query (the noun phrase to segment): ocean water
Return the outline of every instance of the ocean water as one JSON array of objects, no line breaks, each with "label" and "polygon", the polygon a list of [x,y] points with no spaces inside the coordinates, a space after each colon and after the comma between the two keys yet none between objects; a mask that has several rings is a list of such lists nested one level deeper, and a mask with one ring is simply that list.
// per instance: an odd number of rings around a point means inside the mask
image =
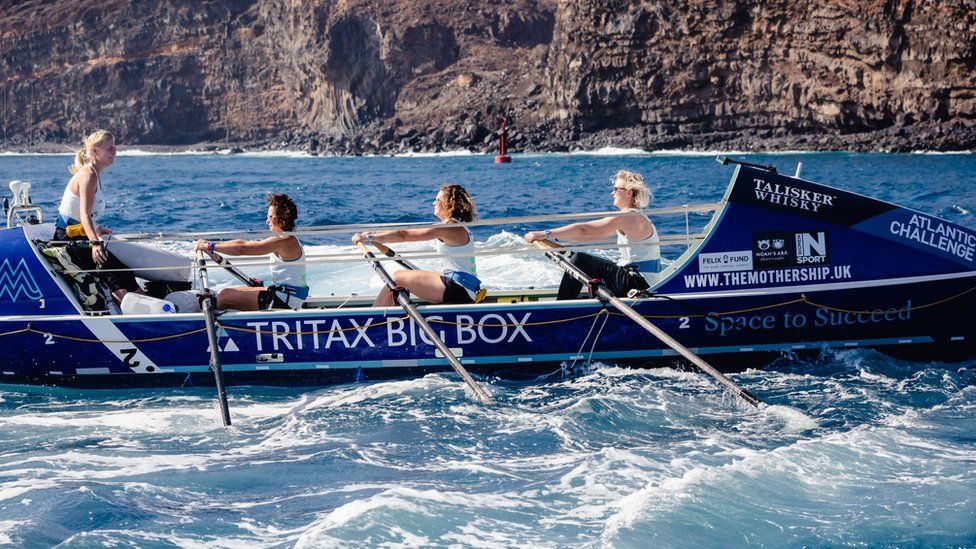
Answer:
[{"label": "ocean water", "polygon": [[[124,391],[73,390],[0,385],[0,545],[86,547],[451,546],[976,546],[976,364],[905,362],[869,350],[828,351],[812,362],[784,356],[774,364],[731,376],[776,409],[760,413],[741,404],[700,375],[666,369],[628,369],[605,363],[569,365],[531,382],[482,379],[498,403],[488,406],[476,404],[455,375],[320,388],[231,387],[229,395],[234,427],[221,428],[211,388]],[[442,182],[461,182],[472,192],[482,218],[609,210],[610,177],[621,167],[645,174],[661,207],[720,199],[732,172],[706,155],[605,153],[515,156],[511,166],[499,166],[479,155],[349,158],[312,158],[299,155],[122,155],[105,174],[108,214],[102,222],[117,232],[261,230],[266,192],[286,192],[298,200],[301,225],[431,221],[431,198]],[[788,153],[747,157],[791,173],[802,161],[804,177],[930,212],[971,227],[976,226],[976,155]],[[52,217],[67,178],[68,156],[0,156],[0,181],[30,179],[33,199]],[[556,269],[534,255],[480,257],[479,268],[489,287],[509,288],[556,283]],[[314,264],[314,294],[374,293],[381,287],[367,266],[351,259]],[[518,235],[532,227],[511,225],[475,229],[481,250],[518,246]],[[314,255],[352,253],[346,233],[306,240]],[[708,216],[655,218],[664,235],[700,229]],[[188,253],[190,242],[165,243],[166,247]],[[213,272],[221,286],[232,281]]]}]

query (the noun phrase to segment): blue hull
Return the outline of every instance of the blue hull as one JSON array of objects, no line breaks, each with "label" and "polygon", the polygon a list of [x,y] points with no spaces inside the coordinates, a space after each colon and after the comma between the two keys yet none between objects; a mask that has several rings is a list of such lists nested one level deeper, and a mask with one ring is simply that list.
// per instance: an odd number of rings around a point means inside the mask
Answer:
[{"label": "blue hull", "polygon": [[[634,300],[635,309],[682,343],[726,371],[759,366],[782,353],[811,353],[826,348],[876,347],[888,352],[951,360],[973,355],[973,325],[956,320],[974,306],[976,278],[968,276],[930,282],[803,293]],[[221,353],[227,383],[276,384],[316,384],[415,376],[450,368],[398,308],[257,313],[227,313],[218,318]],[[211,383],[208,343],[201,315],[159,315],[154,317],[6,320],[0,326],[11,350],[0,358],[0,382],[101,387]],[[646,365],[680,362],[673,351],[622,316],[591,300],[584,301],[420,307],[425,317],[472,372],[509,377],[530,377],[551,369],[553,364],[575,360],[621,361]],[[123,337],[110,340],[104,337],[110,325]],[[120,343],[118,354],[105,341]]]},{"label": "blue hull", "polygon": [[[931,216],[814,183],[740,166],[702,241],[667,270],[651,298],[630,301],[636,310],[691,350],[726,371],[759,366],[785,353],[817,353],[826,348],[873,347],[893,354],[927,360],[957,360],[976,355],[976,335],[968,316],[976,299],[976,233]],[[86,316],[66,285],[46,264],[23,227],[0,230],[0,246],[4,259],[0,282],[0,335],[8,352],[0,354],[0,382],[97,387],[210,384],[208,341],[201,314],[111,316]],[[227,383],[258,384],[321,384],[415,376],[450,368],[398,307],[299,310],[220,314],[218,340]],[[599,360],[644,365],[681,363],[675,352],[620,314],[593,300],[419,307],[425,317],[466,367],[476,374],[531,378],[569,360]]]}]

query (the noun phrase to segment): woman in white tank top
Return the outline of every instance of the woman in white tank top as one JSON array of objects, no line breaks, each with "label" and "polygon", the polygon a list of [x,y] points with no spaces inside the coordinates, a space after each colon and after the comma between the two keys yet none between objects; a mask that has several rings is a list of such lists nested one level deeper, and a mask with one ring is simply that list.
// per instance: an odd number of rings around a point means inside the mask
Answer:
[{"label": "woman in white tank top", "polygon": [[267,198],[268,208],[266,222],[269,228],[276,235],[264,239],[251,241],[240,239],[225,242],[197,241],[194,249],[212,253],[216,252],[228,255],[271,255],[273,263],[271,268],[272,278],[271,283],[258,286],[226,288],[219,293],[216,304],[219,309],[252,310],[277,309],[300,309],[310,292],[307,284],[304,249],[296,236],[283,234],[294,230],[298,213],[294,201],[285,194],[269,194]]},{"label": "woman in white tank top", "polygon": [[109,286],[115,301],[119,303],[128,291],[142,292],[132,272],[109,252],[100,240],[100,236],[111,234],[109,229],[99,224],[97,220],[104,213],[105,205],[102,189],[101,174],[113,164],[116,154],[116,146],[114,136],[106,130],[97,130],[84,139],[84,146],[76,152],[73,165],[68,169],[73,175],[66,186],[59,207],[53,241],[72,241],[65,249],[76,266],[86,271],[96,270],[96,265],[105,271],[95,275]]},{"label": "woman in white tank top", "polygon": [[[648,205],[651,197],[649,190],[640,174],[622,170],[612,178],[613,188],[611,192],[614,206],[627,214],[567,225],[559,228],[527,232],[524,238],[528,243],[544,239],[583,243],[603,240],[616,236],[621,252],[621,259],[616,264],[590,254],[578,252],[573,254],[571,261],[590,276],[602,280],[611,291],[619,297],[626,296],[630,290],[644,291],[649,287],[660,267],[660,252],[659,237],[653,222],[640,210]],[[557,299],[575,299],[584,285],[565,273],[560,284]]]},{"label": "woman in white tank top", "polygon": [[[369,242],[394,243],[401,242],[432,241],[442,260],[443,271],[405,270],[393,271],[391,275],[396,283],[420,298],[432,303],[473,303],[480,288],[474,255],[474,242],[470,232],[465,226],[458,224],[473,221],[475,214],[474,202],[462,185],[446,184],[441,186],[433,204],[434,214],[441,222],[435,226],[427,228],[358,233],[352,237],[352,243]],[[384,288],[376,298],[374,306],[391,306],[395,300],[389,290]]]}]

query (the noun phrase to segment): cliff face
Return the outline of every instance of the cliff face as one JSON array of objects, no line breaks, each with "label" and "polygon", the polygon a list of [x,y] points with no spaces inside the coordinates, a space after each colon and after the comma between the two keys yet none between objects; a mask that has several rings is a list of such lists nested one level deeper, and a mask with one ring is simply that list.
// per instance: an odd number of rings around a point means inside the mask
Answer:
[{"label": "cliff face", "polygon": [[122,0],[0,0],[0,122],[8,148],[39,140],[73,143],[95,127],[109,128],[128,144],[185,144],[222,140],[304,148],[319,152],[378,152],[490,147],[499,114],[510,117],[513,147],[537,150],[613,145],[652,148],[960,149],[976,147],[976,4],[971,0],[917,3],[911,0],[807,2],[563,0],[515,0],[505,3],[416,0],[248,0],[173,2]]}]

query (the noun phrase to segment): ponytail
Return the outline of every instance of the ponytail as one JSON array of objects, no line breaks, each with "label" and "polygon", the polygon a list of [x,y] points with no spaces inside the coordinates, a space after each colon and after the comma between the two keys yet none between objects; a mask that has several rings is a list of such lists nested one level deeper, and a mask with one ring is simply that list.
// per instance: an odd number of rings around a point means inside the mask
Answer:
[{"label": "ponytail", "polygon": [[87,163],[87,154],[85,148],[81,148],[76,151],[74,158],[74,162],[69,168],[69,172],[72,174],[76,173],[79,170]]},{"label": "ponytail", "polygon": [[102,129],[98,129],[93,132],[84,139],[82,148],[77,150],[74,157],[74,162],[69,168],[69,172],[73,174],[92,161],[90,152],[92,148],[101,145],[105,140],[110,138],[114,140],[114,136],[109,132]]}]

